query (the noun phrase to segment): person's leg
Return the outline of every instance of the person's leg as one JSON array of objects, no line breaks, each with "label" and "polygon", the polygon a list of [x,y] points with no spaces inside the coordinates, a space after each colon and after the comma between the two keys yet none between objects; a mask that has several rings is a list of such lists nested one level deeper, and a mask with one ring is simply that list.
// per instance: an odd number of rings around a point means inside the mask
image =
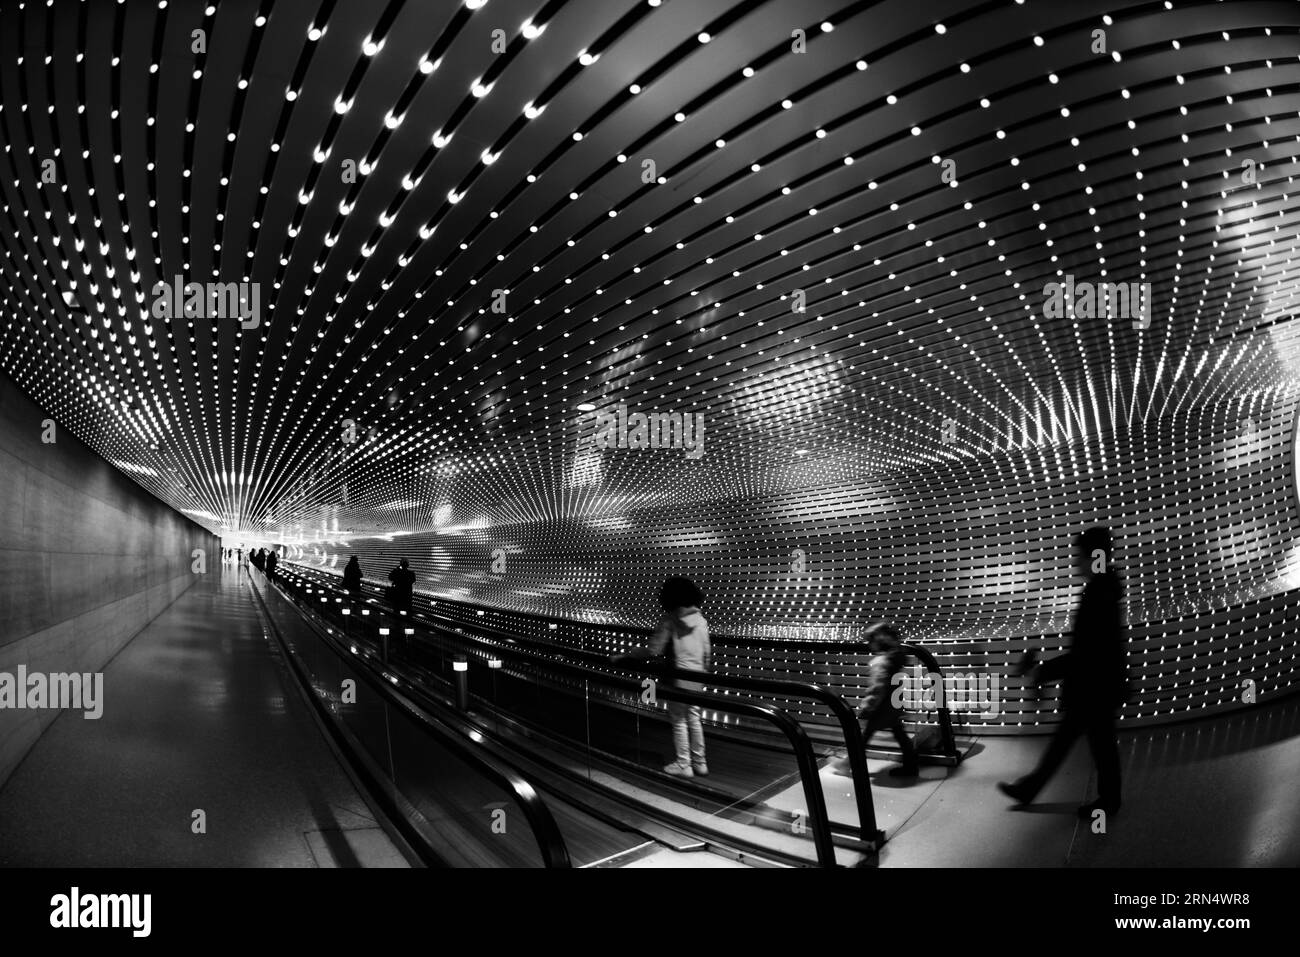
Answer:
[{"label": "person's leg", "polygon": [[1088,724],[1087,737],[1097,771],[1098,785],[1098,806],[1110,811],[1118,810],[1121,800],[1120,764],[1113,715],[1101,714],[1091,718]]},{"label": "person's leg", "polygon": [[689,729],[688,728],[689,706],[682,702],[668,701],[668,710],[672,724],[674,747],[676,754],[676,761],[666,766],[664,770],[677,774],[691,774]]},{"label": "person's leg", "polygon": [[687,714],[687,723],[689,734],[689,750],[690,762],[696,774],[707,774],[707,767],[702,718],[702,710],[700,706],[689,706]]},{"label": "person's leg", "polygon": [[[863,721],[863,743],[869,745],[872,737],[875,733],[884,730],[891,731],[902,747],[902,739],[898,737],[901,730],[901,715],[891,708],[884,706],[871,713],[860,712],[859,716]],[[899,730],[895,730],[896,721],[900,726]],[[902,732],[904,737],[906,732]]]},{"label": "person's leg", "polygon": [[890,727],[901,751],[901,771],[908,772],[915,772],[918,767],[917,754],[913,743],[906,731],[901,715],[895,713],[891,722]]},{"label": "person's leg", "polygon": [[1030,803],[1063,762],[1083,729],[1082,724],[1078,719],[1066,714],[1057,728],[1048,747],[1035,769],[1011,786],[1011,790],[1003,789],[1022,803]]},{"label": "person's leg", "polygon": [[917,773],[919,766],[914,745],[904,727],[901,714],[891,707],[882,707],[869,714],[860,713],[859,717],[866,717],[863,732],[864,744],[869,746],[871,738],[877,731],[888,730],[892,733],[901,750],[900,766],[889,771],[891,776],[912,776]]},{"label": "person's leg", "polygon": [[864,744],[869,744],[872,735],[886,726],[886,722],[883,721],[882,711],[868,712],[864,709],[859,712],[858,718],[863,724],[863,736]]}]

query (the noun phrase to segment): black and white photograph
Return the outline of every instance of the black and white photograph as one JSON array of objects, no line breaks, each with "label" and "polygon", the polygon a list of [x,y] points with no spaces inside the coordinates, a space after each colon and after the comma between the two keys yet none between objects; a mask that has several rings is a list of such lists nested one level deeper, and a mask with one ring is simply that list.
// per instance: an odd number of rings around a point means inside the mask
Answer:
[{"label": "black and white photograph", "polygon": [[[538,947],[586,906],[639,933],[692,943],[711,921],[772,947],[795,900],[819,936],[922,934],[984,908],[989,948],[1036,933],[1156,946],[1258,947],[1288,923],[1280,892],[1300,857],[1300,2],[1266,0],[0,0],[0,926],[10,933],[95,947],[215,945],[239,915],[241,940],[329,947],[342,926],[451,946],[448,921],[490,946],[497,926]],[[488,888],[544,915],[534,921],[483,904]],[[595,880],[542,870],[677,871]]]}]

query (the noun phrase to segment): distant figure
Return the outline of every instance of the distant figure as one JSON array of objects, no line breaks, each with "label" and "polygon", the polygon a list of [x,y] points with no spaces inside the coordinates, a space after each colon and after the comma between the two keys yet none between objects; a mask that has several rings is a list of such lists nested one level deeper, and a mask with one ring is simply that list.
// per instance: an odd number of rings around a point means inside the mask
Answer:
[{"label": "distant figure", "polygon": [[897,630],[891,624],[877,623],[868,630],[867,639],[874,655],[869,664],[869,684],[864,702],[857,716],[864,722],[864,739],[868,744],[875,731],[890,730],[901,749],[901,766],[890,770],[890,776],[909,777],[918,775],[918,761],[915,748],[905,729],[901,713],[895,706],[893,699],[894,677],[904,668],[906,657]]},{"label": "distant figure", "polygon": [[343,575],[343,583],[353,600],[360,599],[362,579],[362,574],[357,556],[353,555],[345,567]]},{"label": "distant figure", "polygon": [[238,564],[242,566],[244,563],[244,559],[242,546],[237,549]]},{"label": "distant figure", "polygon": [[[663,658],[670,667],[701,672],[711,672],[711,649],[709,625],[699,610],[705,596],[694,582],[684,577],[670,577],[663,584],[659,598],[664,613],[647,648],[638,649],[625,656],[617,656],[612,660]],[[667,704],[672,725],[676,760],[663,768],[668,774],[687,777],[708,775],[701,706],[669,700]],[[699,691],[703,686],[698,682],[669,678],[664,684],[684,690]]]},{"label": "distant figure", "polygon": [[278,560],[277,553],[272,549],[268,554],[266,560],[267,565],[266,570],[268,577],[275,577],[275,571]]},{"label": "distant figure", "polygon": [[390,571],[388,578],[392,584],[389,589],[389,600],[394,609],[400,612],[404,611],[409,612],[411,606],[414,582],[416,577],[414,572],[410,570],[408,560],[403,557],[397,567]]},{"label": "distant figure", "polygon": [[1088,820],[1098,808],[1109,816],[1117,814],[1121,804],[1120,768],[1115,729],[1116,713],[1127,697],[1122,583],[1112,563],[1112,537],[1108,529],[1097,525],[1076,537],[1076,566],[1079,574],[1088,576],[1072,621],[1072,639],[1070,651],[1037,665],[1031,652],[1021,663],[1020,673],[1033,669],[1032,680],[1037,684],[1060,680],[1063,717],[1046,752],[1033,772],[1012,784],[1000,783],[998,789],[1022,805],[1031,803],[1068,754],[1078,736],[1087,736],[1097,773],[1099,798],[1078,808],[1078,816]]}]

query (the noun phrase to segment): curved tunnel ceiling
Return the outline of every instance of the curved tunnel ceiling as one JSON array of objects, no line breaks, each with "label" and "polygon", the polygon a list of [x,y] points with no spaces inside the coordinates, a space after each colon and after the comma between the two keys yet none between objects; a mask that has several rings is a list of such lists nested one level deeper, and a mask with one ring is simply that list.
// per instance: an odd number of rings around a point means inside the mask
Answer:
[{"label": "curved tunnel ceiling", "polygon": [[[371,2],[73,3],[7,4],[0,15],[1,366],[59,422],[161,498],[217,532],[321,539],[432,532],[482,523],[599,516],[614,508],[786,493],[932,469],[938,482],[1007,452],[1053,447],[1206,409],[1225,424],[1297,397],[1297,153],[1300,142],[1300,5],[1288,2],[1181,3],[642,0]],[[600,455],[593,444],[597,413],[635,411],[703,415],[703,454]],[[1050,282],[1150,284],[1150,313],[1052,315]],[[242,314],[165,317],[158,283],[244,283]]]}]

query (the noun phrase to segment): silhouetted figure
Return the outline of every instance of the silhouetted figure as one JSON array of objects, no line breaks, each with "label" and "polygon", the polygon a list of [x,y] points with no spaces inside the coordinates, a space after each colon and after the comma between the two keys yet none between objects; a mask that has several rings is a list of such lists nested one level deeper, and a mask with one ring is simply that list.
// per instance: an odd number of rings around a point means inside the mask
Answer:
[{"label": "silhouetted figure", "polygon": [[1000,783],[998,788],[1020,804],[1030,804],[1063,761],[1079,735],[1086,735],[1097,771],[1099,798],[1078,808],[1080,818],[1090,818],[1094,810],[1103,809],[1108,816],[1118,813],[1121,802],[1120,766],[1115,731],[1115,715],[1127,696],[1122,583],[1112,563],[1112,538],[1108,529],[1097,525],[1076,537],[1076,565],[1079,573],[1088,576],[1073,619],[1070,651],[1035,666],[1032,653],[1022,662],[1021,672],[1033,668],[1032,680],[1037,684],[1060,680],[1063,717],[1046,752],[1033,772],[1012,784]]},{"label": "silhouetted figure", "polygon": [[[663,584],[659,597],[664,613],[647,647],[636,650],[625,656],[615,656],[613,660],[662,658],[669,667],[700,672],[711,672],[711,643],[708,623],[699,610],[705,596],[695,583],[684,577],[670,577]],[[663,768],[666,773],[685,777],[708,775],[701,706],[669,700],[667,706],[672,724],[676,760]],[[670,678],[664,682],[670,687],[693,691],[702,690],[699,682]]]},{"label": "silhouetted figure", "polygon": [[403,557],[397,567],[390,571],[388,578],[392,584],[389,589],[389,600],[394,610],[409,612],[412,600],[414,582],[416,577],[414,572],[410,570],[408,560]]},{"label": "silhouetted figure", "polygon": [[901,750],[901,765],[890,770],[890,776],[914,776],[918,774],[918,761],[915,748],[904,727],[902,713],[895,705],[893,698],[894,677],[904,668],[906,657],[897,631],[891,624],[877,623],[868,630],[867,639],[874,655],[868,665],[869,683],[864,702],[857,716],[863,721],[864,740],[869,743],[873,734],[881,729],[891,731]]},{"label": "silhouetted figure", "polygon": [[268,554],[266,560],[267,565],[266,572],[268,576],[273,578],[275,575],[275,571],[278,560],[277,553],[272,549]]},{"label": "silhouetted figure", "polygon": [[353,600],[359,599],[361,594],[362,574],[357,556],[353,555],[346,564],[343,574],[343,584]]}]

